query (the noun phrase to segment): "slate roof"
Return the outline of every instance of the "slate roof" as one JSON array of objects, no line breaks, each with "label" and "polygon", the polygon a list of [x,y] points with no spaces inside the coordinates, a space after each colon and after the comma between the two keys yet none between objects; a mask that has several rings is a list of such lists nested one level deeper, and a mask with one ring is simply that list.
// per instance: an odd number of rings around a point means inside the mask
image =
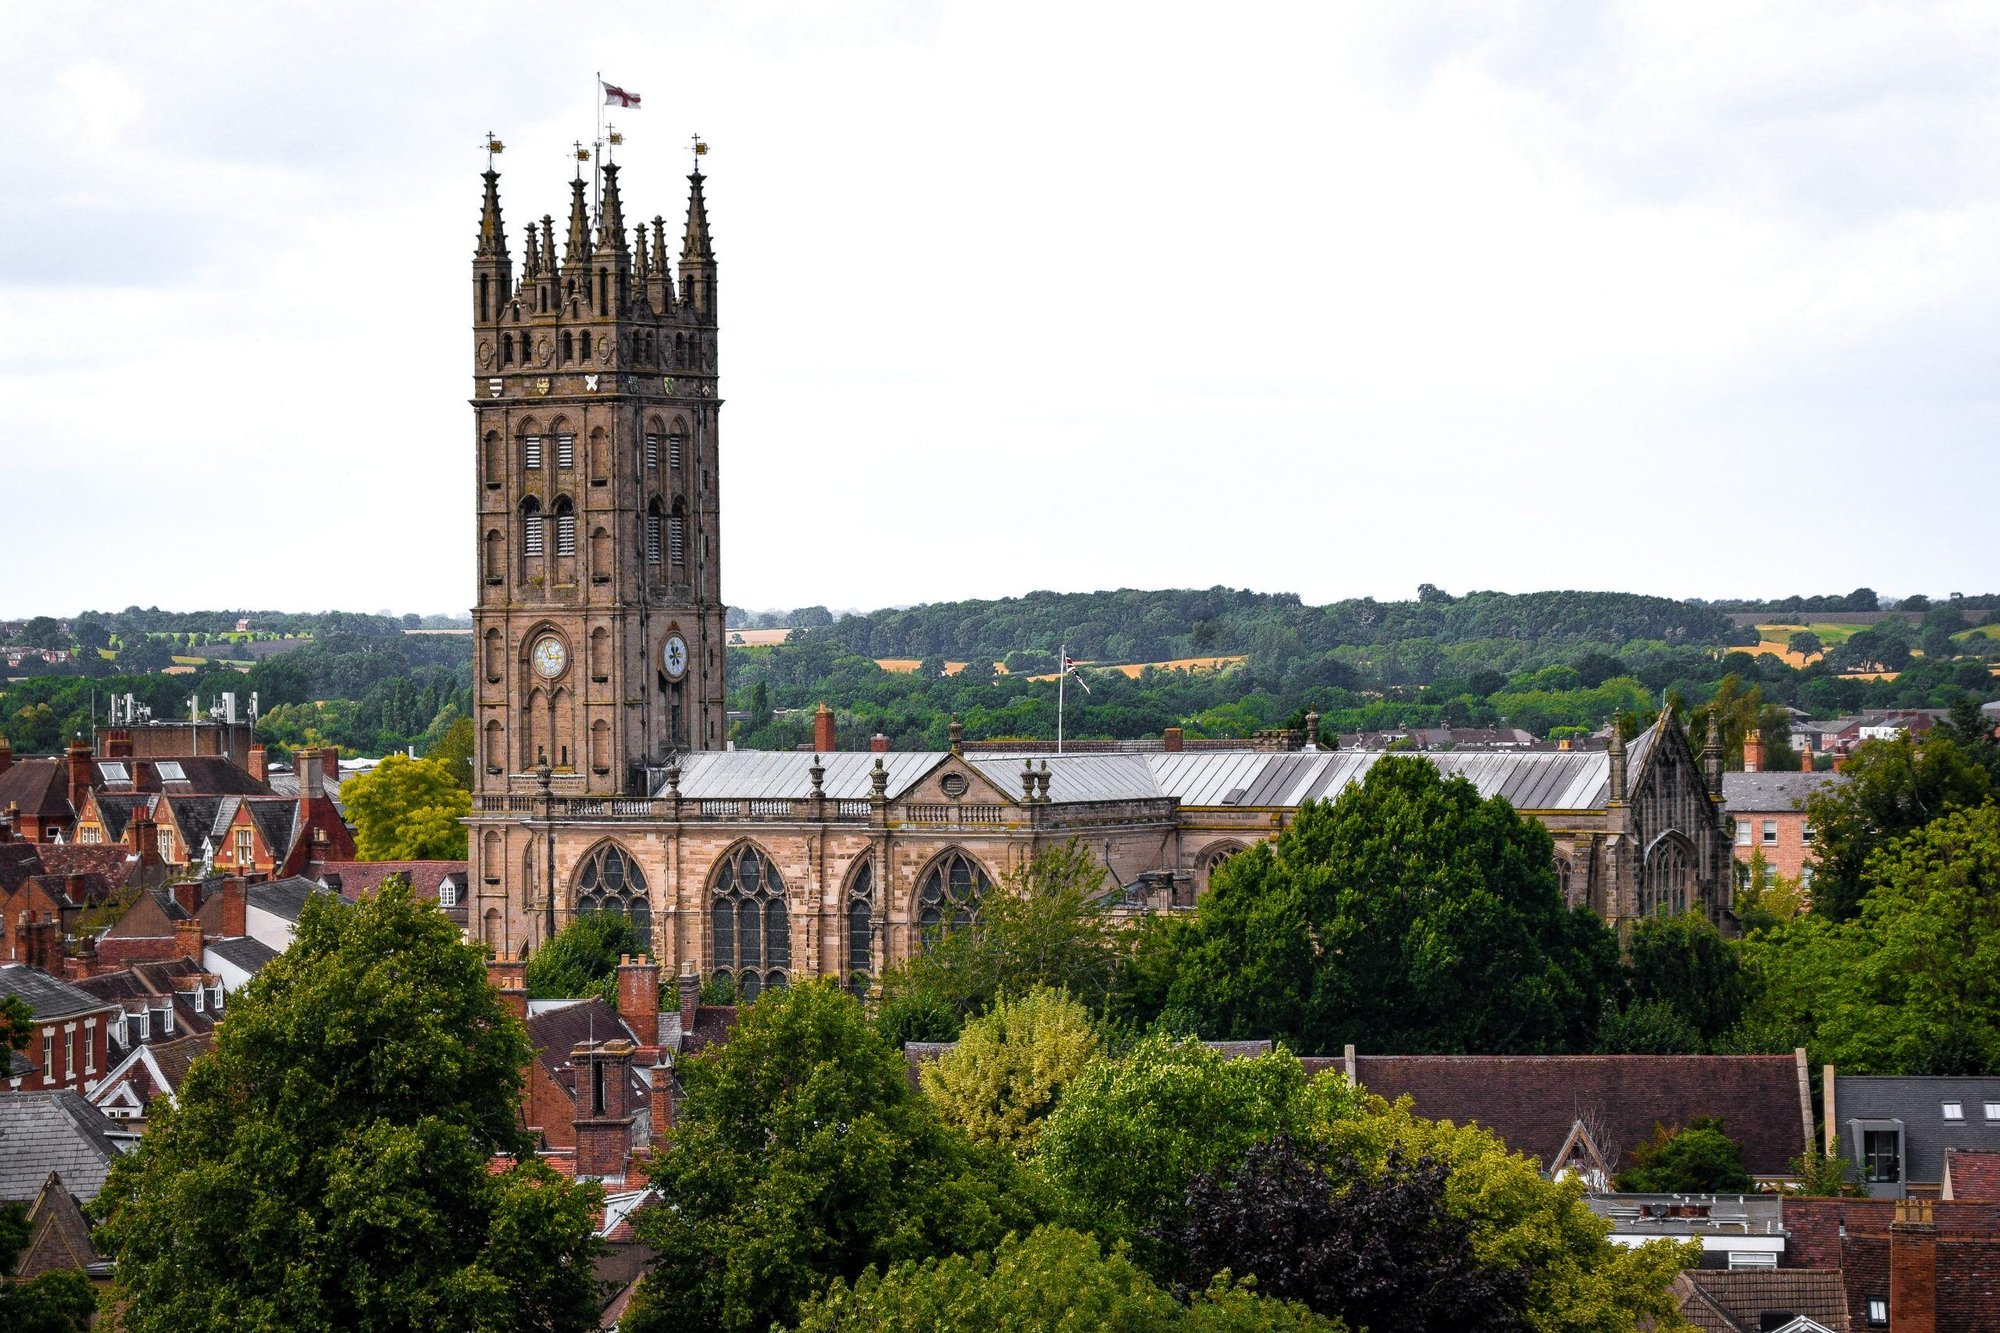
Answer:
[{"label": "slate roof", "polygon": [[1845,1333],[1849,1326],[1846,1291],[1839,1270],[1780,1269],[1766,1270],[1691,1269],[1683,1272],[1673,1286],[1684,1319],[1703,1333],[1761,1333],[1763,1312],[1781,1310],[1812,1319],[1834,1333]]},{"label": "slate roof", "polygon": [[175,958],[168,960],[135,962],[123,968],[80,980],[76,987],[100,998],[107,1003],[133,1001],[169,1001],[173,1004],[176,1032],[204,1033],[214,1028],[219,1016],[206,1002],[198,1012],[186,994],[209,975],[204,967],[192,959]]},{"label": "slate roof", "polygon": [[[1725,1131],[1742,1145],[1744,1165],[1753,1175],[1782,1176],[1808,1145],[1808,1118],[1792,1056],[1690,1056],[1596,1055],[1574,1056],[1357,1056],[1357,1079],[1366,1090],[1391,1101],[1408,1094],[1419,1117],[1479,1124],[1499,1135],[1510,1148],[1548,1164],[1583,1118],[1613,1171],[1623,1167],[1631,1150],[1652,1136],[1656,1123],[1673,1128],[1701,1116],[1721,1116]],[[1303,1061],[1310,1071],[1341,1068],[1339,1057],[1314,1057]]]},{"label": "slate roof", "polygon": [[8,1077],[23,1077],[38,1070],[40,1066],[30,1059],[21,1051],[15,1050],[9,1052],[9,1067],[7,1073]]},{"label": "slate roof", "polygon": [[1810,773],[1799,771],[1752,772],[1728,772],[1723,775],[1724,808],[1727,813],[1750,812],[1785,812],[1802,809],[1808,796],[1819,789],[1845,780],[1845,775],[1836,772]]},{"label": "slate roof", "polygon": [[16,759],[0,776],[0,812],[15,804],[23,816],[50,818],[67,818],[74,814],[68,800],[68,781],[66,767],[62,759]]},{"label": "slate roof", "polygon": [[124,839],[127,827],[135,812],[150,812],[155,797],[147,793],[117,793],[101,791],[95,794],[94,801],[107,842],[118,842]]},{"label": "slate roof", "polygon": [[298,809],[297,802],[280,798],[256,798],[243,801],[252,820],[275,860],[282,862],[291,847]]},{"label": "slate roof", "polygon": [[[1915,1183],[1934,1184],[1942,1181],[1944,1154],[1948,1148],[2000,1148],[2000,1119],[1989,1120],[1983,1115],[1986,1102],[2000,1104],[2000,1076],[1974,1077],[1912,1077],[1836,1075],[1835,1109],[1842,1148],[1851,1155],[1855,1150],[1847,1122],[1854,1120],[1901,1120],[1904,1126],[1904,1180]],[[1952,1101],[1959,1103],[1964,1117],[1961,1121],[1945,1121],[1941,1106]]]},{"label": "slate roof", "polygon": [[652,1034],[636,1036],[612,1008],[600,998],[593,997],[558,1009],[547,1010],[528,1019],[526,1025],[531,1042],[546,1069],[557,1077],[570,1068],[569,1057],[575,1046],[588,1041],[631,1040],[638,1044],[652,1044]]},{"label": "slate roof", "polygon": [[279,880],[250,885],[246,888],[246,907],[260,909],[294,922],[298,920],[308,899],[315,894],[332,894],[314,881],[301,876],[292,876]]},{"label": "slate roof", "polygon": [[204,951],[212,951],[225,960],[254,975],[266,964],[279,956],[278,952],[262,942],[249,936],[209,940],[204,943]]},{"label": "slate roof", "polygon": [[223,798],[213,795],[170,794],[162,804],[166,815],[178,833],[184,860],[198,857],[203,841],[213,835],[216,815]]},{"label": "slate roof", "polygon": [[28,1005],[36,1019],[44,1021],[98,1012],[110,1006],[111,1002],[38,969],[16,964],[0,966],[0,994],[11,994]]},{"label": "slate roof", "polygon": [[79,909],[99,904],[111,897],[114,891],[111,881],[103,874],[91,872],[68,875],[45,874],[32,877],[28,882],[45,893],[52,902],[66,908]]},{"label": "slate roof", "polygon": [[23,1282],[53,1271],[102,1269],[105,1262],[92,1243],[90,1229],[77,1202],[59,1173],[52,1170],[27,1211],[29,1237],[17,1261],[15,1277]]},{"label": "slate roof", "polygon": [[73,1090],[0,1092],[0,1202],[27,1202],[36,1197],[51,1171],[59,1173],[73,1193],[87,1202],[101,1191],[113,1155],[122,1150],[115,1139],[115,1124]]},{"label": "slate roof", "polygon": [[38,845],[26,842],[0,842],[0,894],[10,893],[29,877],[43,872]]}]

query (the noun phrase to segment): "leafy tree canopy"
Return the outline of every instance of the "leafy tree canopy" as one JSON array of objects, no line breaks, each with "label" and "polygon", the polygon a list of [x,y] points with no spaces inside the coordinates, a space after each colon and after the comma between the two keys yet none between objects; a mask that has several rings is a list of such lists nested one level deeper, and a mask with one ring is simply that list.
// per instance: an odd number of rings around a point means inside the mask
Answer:
[{"label": "leafy tree canopy", "polygon": [[467,831],[458,821],[470,813],[470,792],[456,781],[449,767],[438,761],[391,754],[370,770],[356,775],[343,783],[342,798],[346,816],[355,828],[356,853],[361,860],[458,860],[467,857]]},{"label": "leafy tree canopy", "polygon": [[1620,1191],[1638,1193],[1746,1193],[1755,1189],[1755,1183],[1742,1164],[1740,1145],[1726,1134],[1721,1119],[1700,1116],[1672,1132],[1663,1125],[1655,1126],[1654,1138],[1632,1149],[1629,1167],[1615,1178],[1614,1185]]},{"label": "leafy tree canopy", "polygon": [[1168,1001],[1204,1015],[1219,1037],[1284,1037],[1307,1051],[1338,1050],[1345,1041],[1378,1050],[1501,1053],[1589,1049],[1602,1001],[1616,977],[1617,950],[1609,930],[1588,910],[1565,907],[1557,887],[1549,833],[1498,798],[1483,800],[1464,778],[1446,779],[1426,760],[1389,756],[1330,803],[1308,803],[1274,843],[1255,846],[1221,866],[1188,927],[1171,932]]},{"label": "leafy tree canopy", "polygon": [[1814,910],[1838,921],[1855,915],[1865,891],[1864,876],[1868,859],[1884,842],[1898,838],[1955,809],[1978,806],[1990,800],[1996,785],[1984,765],[1947,733],[1919,738],[1907,733],[1891,739],[1866,741],[1856,748],[1844,770],[1846,781],[1822,787],[1807,799],[1807,812],[1814,831],[1817,863],[1813,884]]},{"label": "leafy tree canopy", "polygon": [[991,1010],[965,1027],[954,1049],[921,1070],[921,1087],[947,1122],[964,1130],[973,1140],[993,1143],[1023,1155],[1031,1150],[1045,1120],[1064,1091],[1102,1052],[1089,1010],[1065,994],[1043,988],[1018,999],[1001,999]]},{"label": "leafy tree canopy", "polygon": [[1713,1043],[1739,1025],[1751,990],[1738,952],[1703,915],[1693,912],[1676,916],[1647,918],[1634,929],[1629,945],[1627,963],[1630,993],[1634,1003],[1662,1003],[1691,1027],[1700,1042]]},{"label": "leafy tree canopy", "polygon": [[1120,1333],[1332,1333],[1343,1325],[1315,1316],[1301,1306],[1271,1300],[1224,1281],[1198,1292],[1187,1305],[1154,1283],[1122,1252],[1103,1253],[1092,1237],[1046,1225],[1023,1237],[1009,1236],[993,1253],[902,1263],[881,1274],[871,1269],[851,1286],[841,1282],[805,1308],[795,1327],[799,1333],[929,1333],[941,1329],[975,1329],[1001,1333],[1068,1333],[1072,1330],[1115,1330]]},{"label": "leafy tree canopy", "polygon": [[530,999],[553,999],[598,997],[615,1006],[617,1001],[617,970],[621,957],[642,953],[641,943],[629,919],[620,913],[588,913],[571,918],[556,935],[530,956],[525,969],[525,985]]},{"label": "leafy tree canopy", "polygon": [[487,984],[483,961],[442,914],[394,882],[356,906],[316,897],[304,907],[296,941],[235,999],[212,1052],[191,1066],[174,1107],[158,1107],[137,1152],[116,1159],[102,1196],[124,1327],[134,1333],[187,1329],[580,1330],[596,1327],[597,1295],[591,1272],[597,1186],[568,1184],[531,1160],[497,1176],[488,1169],[495,1154],[527,1154],[518,1108],[527,1037]]},{"label": "leafy tree canopy", "polygon": [[1045,1216],[1032,1181],[1000,1149],[976,1144],[946,1126],[910,1084],[903,1058],[876,1035],[858,1000],[826,981],[767,992],[743,1012],[729,1044],[684,1062],[678,1071],[686,1090],[671,1137],[656,1158],[652,1178],[663,1199],[635,1220],[638,1237],[659,1254],[625,1327],[631,1333],[689,1327],[760,1331],[797,1317],[801,1306],[836,1279],[855,1280],[870,1267],[993,1248],[1008,1232],[1025,1232]]}]

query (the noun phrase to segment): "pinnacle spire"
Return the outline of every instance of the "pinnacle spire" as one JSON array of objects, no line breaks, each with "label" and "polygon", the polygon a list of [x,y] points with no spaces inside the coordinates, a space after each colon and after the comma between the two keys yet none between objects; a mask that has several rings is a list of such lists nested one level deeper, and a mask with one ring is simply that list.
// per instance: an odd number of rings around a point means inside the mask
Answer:
[{"label": "pinnacle spire", "polygon": [[698,168],[689,178],[691,189],[683,244],[682,263],[709,262],[713,260],[705,202],[702,185],[704,178]]},{"label": "pinnacle spire", "polygon": [[578,262],[587,262],[591,254],[591,247],[586,196],[586,184],[579,175],[572,183],[572,205],[567,242],[563,257],[565,267]]},{"label": "pinnacle spire", "polygon": [[609,248],[615,250],[615,258],[622,260],[626,257],[625,230],[622,218],[622,203],[618,183],[618,166],[614,163],[606,163],[603,168],[603,189],[600,212],[597,246],[601,249]]},{"label": "pinnacle spire", "polygon": [[489,167],[482,175],[485,186],[476,257],[504,257],[507,253],[506,239],[497,189],[499,174]]}]

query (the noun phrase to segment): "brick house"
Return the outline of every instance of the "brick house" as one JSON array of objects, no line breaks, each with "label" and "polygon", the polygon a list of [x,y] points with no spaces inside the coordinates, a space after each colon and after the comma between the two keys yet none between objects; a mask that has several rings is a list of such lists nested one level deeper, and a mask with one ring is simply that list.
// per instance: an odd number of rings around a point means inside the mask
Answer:
[{"label": "brick house", "polygon": [[1815,858],[1805,805],[1812,793],[1846,781],[1840,772],[1768,772],[1751,769],[1723,774],[1724,809],[1734,822],[1733,855],[1738,866],[1746,868],[1759,858],[1767,874],[1808,883]]},{"label": "brick house", "polygon": [[1989,1333],[2000,1328],[2000,1204],[1903,1199],[1788,1198],[1784,1205],[1787,1267],[1840,1271],[1844,1285],[1849,1329],[1857,1333]]},{"label": "brick house", "polygon": [[33,1013],[34,1033],[26,1050],[19,1053],[33,1068],[23,1073],[10,1075],[9,1086],[21,1091],[69,1089],[86,1094],[109,1068],[113,1029],[123,1023],[121,1006],[82,989],[42,969],[17,963],[0,965],[0,993],[20,999]]}]

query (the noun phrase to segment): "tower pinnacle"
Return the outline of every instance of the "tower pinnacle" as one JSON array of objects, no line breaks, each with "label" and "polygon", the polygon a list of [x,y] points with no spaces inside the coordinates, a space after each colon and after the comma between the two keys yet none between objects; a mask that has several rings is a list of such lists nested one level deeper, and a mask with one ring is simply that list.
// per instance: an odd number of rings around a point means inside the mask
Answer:
[{"label": "tower pinnacle", "polygon": [[477,257],[501,257],[507,254],[506,238],[497,188],[499,174],[490,167],[482,175],[485,185],[484,197],[476,253]]},{"label": "tower pinnacle", "polygon": [[572,205],[567,242],[563,257],[563,263],[566,268],[573,263],[588,262],[591,256],[591,246],[586,195],[586,185],[580,175],[572,181]]}]

